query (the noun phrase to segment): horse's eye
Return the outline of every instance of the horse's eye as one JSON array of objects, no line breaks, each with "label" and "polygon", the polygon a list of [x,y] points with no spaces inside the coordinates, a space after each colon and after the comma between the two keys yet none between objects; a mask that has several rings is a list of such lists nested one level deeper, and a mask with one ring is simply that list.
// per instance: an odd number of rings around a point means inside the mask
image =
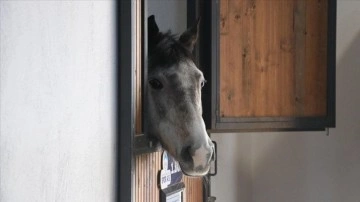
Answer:
[{"label": "horse's eye", "polygon": [[204,79],[201,83],[201,87],[203,87],[207,81],[205,80]]},{"label": "horse's eye", "polygon": [[159,80],[155,79],[151,79],[149,82],[150,86],[154,89],[159,90],[163,88],[163,85]]}]

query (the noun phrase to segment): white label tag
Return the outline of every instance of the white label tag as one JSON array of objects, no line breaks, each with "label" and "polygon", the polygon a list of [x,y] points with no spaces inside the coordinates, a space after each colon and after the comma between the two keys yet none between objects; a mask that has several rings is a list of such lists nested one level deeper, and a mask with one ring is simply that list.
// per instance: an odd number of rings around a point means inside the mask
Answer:
[{"label": "white label tag", "polygon": [[168,187],[168,186],[171,182],[171,174],[170,170],[161,170],[160,173],[160,185],[161,189],[164,189]]}]

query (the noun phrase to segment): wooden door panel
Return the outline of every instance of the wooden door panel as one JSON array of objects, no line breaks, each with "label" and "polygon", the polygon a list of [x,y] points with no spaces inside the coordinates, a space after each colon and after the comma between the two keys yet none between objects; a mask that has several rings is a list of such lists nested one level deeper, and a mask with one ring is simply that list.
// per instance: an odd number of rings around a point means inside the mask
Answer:
[{"label": "wooden door panel", "polygon": [[221,0],[220,4],[220,13],[219,28],[220,38],[219,103],[219,117],[291,117],[314,116],[326,116],[327,108],[327,20],[328,0],[315,1],[311,0]]},{"label": "wooden door panel", "polygon": [[[161,168],[161,160],[162,152],[154,152],[136,156],[135,182],[135,202],[160,202],[160,192],[158,175]],[[203,202],[203,193],[202,178],[194,177],[183,176],[183,181],[185,185],[185,202]]]}]

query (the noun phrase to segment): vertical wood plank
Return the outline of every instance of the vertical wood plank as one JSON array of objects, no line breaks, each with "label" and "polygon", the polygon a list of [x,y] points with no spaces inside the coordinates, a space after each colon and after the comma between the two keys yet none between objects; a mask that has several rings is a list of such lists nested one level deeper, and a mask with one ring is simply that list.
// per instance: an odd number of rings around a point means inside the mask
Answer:
[{"label": "vertical wood plank", "polygon": [[305,46],[306,24],[306,0],[298,0],[295,5],[294,12],[294,20],[295,42],[295,58],[294,62],[295,70],[295,76],[294,80],[295,86],[295,104],[296,112],[299,116],[304,114],[304,104],[303,106],[304,100],[304,78],[305,62],[304,57],[305,59]]},{"label": "vertical wood plank", "polygon": [[185,191],[186,202],[202,202],[203,200],[203,179],[200,177],[194,177],[184,176],[183,179],[184,184],[185,182],[185,186],[186,192]]},{"label": "vertical wood plank", "polygon": [[220,34],[225,35],[227,34],[229,26],[227,25],[229,24],[228,21],[229,16],[227,15],[229,14],[228,10],[228,6],[229,0],[224,0],[221,2],[220,13]]},{"label": "vertical wood plank", "polygon": [[307,4],[306,12],[307,12],[306,20],[307,24],[306,45],[306,54],[305,58],[306,62],[305,75],[306,73],[305,82],[305,94],[306,96],[304,101],[305,107],[304,111],[306,115],[313,115],[318,116],[326,114],[326,87],[326,70],[327,64],[326,60],[327,52],[327,13],[328,5],[327,0],[320,0],[316,1],[306,0]]}]

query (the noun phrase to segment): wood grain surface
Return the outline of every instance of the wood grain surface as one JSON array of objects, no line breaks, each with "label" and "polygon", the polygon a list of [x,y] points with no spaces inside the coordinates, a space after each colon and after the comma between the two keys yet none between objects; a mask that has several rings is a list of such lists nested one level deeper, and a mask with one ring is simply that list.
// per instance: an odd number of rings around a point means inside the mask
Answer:
[{"label": "wood grain surface", "polygon": [[319,116],[326,115],[326,90],[327,46],[327,0],[221,0],[220,5],[220,107],[219,113],[221,117],[238,117],[289,116]]},{"label": "wood grain surface", "polygon": [[[162,152],[156,152],[152,153],[140,155],[136,157],[135,183],[135,202],[153,202],[160,201],[159,175],[161,168],[161,160]],[[183,202],[199,202],[203,201],[203,186],[202,188],[203,179],[198,177],[193,177],[183,176],[183,181],[185,185],[185,189],[184,194],[186,200]]]}]

